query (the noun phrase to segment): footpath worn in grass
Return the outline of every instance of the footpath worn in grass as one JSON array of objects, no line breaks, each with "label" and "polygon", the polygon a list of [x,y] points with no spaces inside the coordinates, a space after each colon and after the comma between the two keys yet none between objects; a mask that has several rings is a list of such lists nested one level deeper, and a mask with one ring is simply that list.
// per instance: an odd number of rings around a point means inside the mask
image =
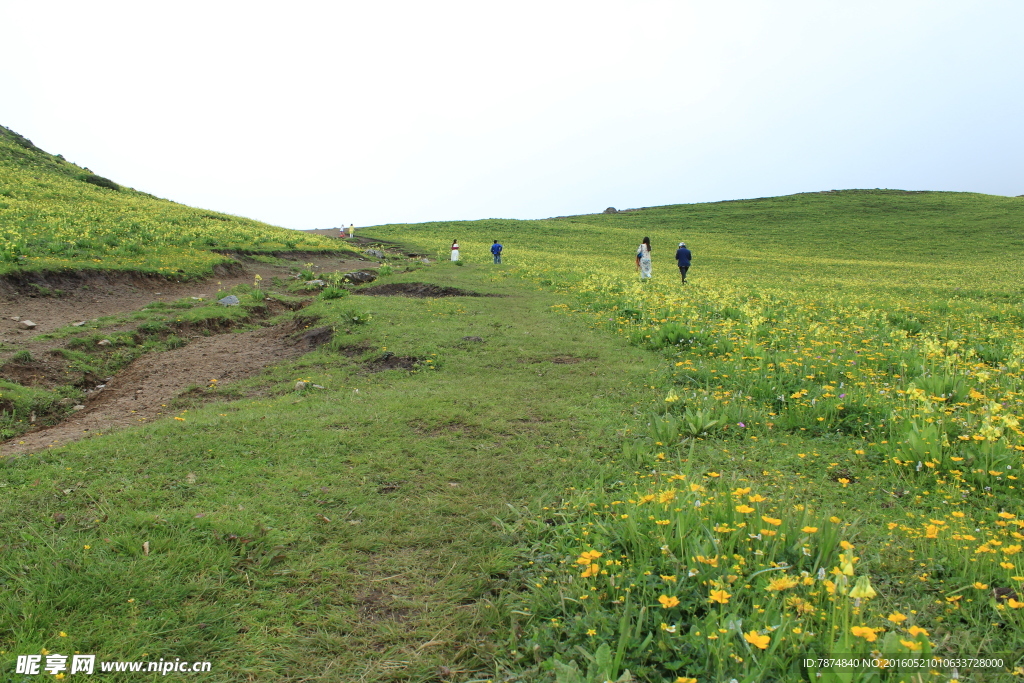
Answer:
[{"label": "footpath worn in grass", "polygon": [[353,295],[319,302],[301,313],[337,330],[332,343],[241,387],[254,398],[184,410],[171,420],[37,454],[0,460],[3,487],[0,499],[0,668],[12,679],[16,654],[93,653],[101,660],[156,661],[162,658],[213,662],[203,681],[284,680],[365,681],[462,680],[489,664],[500,616],[492,602],[515,566],[530,510],[556,505],[573,482],[593,480],[634,404],[651,399],[637,381],[651,369],[643,353],[554,309],[561,299],[491,267],[440,265],[387,279],[449,285],[497,296],[423,299]]},{"label": "footpath worn in grass", "polygon": [[[84,377],[102,378],[112,376],[145,354],[179,348],[189,342],[184,336],[191,330],[239,329],[270,317],[273,311],[295,305],[290,294],[259,290],[247,285],[239,285],[230,292],[220,291],[210,300],[189,297],[171,303],[153,302],[142,309],[125,315],[106,316],[77,325],[73,324],[36,338],[40,340],[67,339],[66,346],[47,352],[66,361],[66,384],[42,388],[0,379],[0,439],[11,439],[35,427],[55,425],[72,414],[74,405],[85,401],[87,395],[82,386]],[[216,301],[229,294],[240,296],[240,306],[220,306]],[[32,362],[32,354],[26,349],[11,357],[12,361]]]}]

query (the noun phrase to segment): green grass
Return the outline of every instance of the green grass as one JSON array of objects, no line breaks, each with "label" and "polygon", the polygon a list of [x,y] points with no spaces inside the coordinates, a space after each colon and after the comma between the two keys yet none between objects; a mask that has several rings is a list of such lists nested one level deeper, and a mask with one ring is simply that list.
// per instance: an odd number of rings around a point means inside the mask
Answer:
[{"label": "green grass", "polygon": [[[964,194],[851,191],[526,222],[498,221],[381,227],[380,237],[402,236],[420,249],[441,248],[456,234],[468,261],[483,263],[491,239],[502,238],[512,269],[566,294],[566,310],[663,357],[661,370],[647,379],[658,393],[621,449],[621,489],[581,482],[561,506],[536,513],[534,551],[524,554],[506,613],[506,635],[494,672],[503,680],[603,681],[684,679],[793,680],[817,674],[801,665],[806,656],[1005,654],[1003,672],[960,670],[966,680],[1003,680],[1019,662],[1022,601],[1015,598],[1024,581],[1019,493],[1024,438],[1024,339],[1019,241],[1024,205],[1017,199]],[[636,245],[645,234],[655,242],[655,280],[638,283],[630,265]],[[927,671],[822,673],[825,680],[934,680]],[[683,239],[697,255],[686,286],[679,285],[670,255]],[[850,589],[870,580],[878,596],[860,599]]]},{"label": "green grass", "polygon": [[[495,220],[378,227],[372,234],[439,257],[441,263],[408,273],[395,263],[387,282],[423,281],[508,296],[422,300],[326,294],[301,314],[333,328],[336,338],[318,351],[227,388],[197,387],[177,400],[175,418],[40,454],[0,460],[4,487],[0,576],[0,649],[8,653],[77,650],[112,659],[183,658],[214,661],[212,680],[363,680],[642,681],[949,680],[950,672],[814,672],[801,664],[807,656],[1007,655],[1001,671],[961,671],[962,680],[1009,680],[1023,648],[1024,576],[1019,478],[1024,450],[1022,199],[972,194],[853,190],[534,221]],[[18,175],[0,218],[76,181],[68,207],[131,193],[84,183],[72,175],[47,189]],[[156,335],[182,317],[202,323],[205,307],[171,304],[74,332],[85,355],[102,327],[139,322]],[[193,244],[157,248],[167,272],[206,268],[190,249],[217,237],[221,218],[193,224]],[[654,243],[655,279],[638,283],[631,258],[643,235]],[[678,284],[671,253],[685,239],[696,256],[685,288]],[[504,266],[489,264],[493,238],[505,244]],[[463,263],[444,262],[453,236],[462,244]],[[17,264],[29,242],[15,238],[7,262]],[[94,267],[126,267],[143,250]],[[19,220],[52,225],[53,212]],[[56,163],[20,145],[37,165]]]},{"label": "green grass", "polygon": [[445,236],[458,234],[464,259],[482,264],[490,260],[489,246],[496,237],[508,242],[506,264],[537,268],[558,264],[558,272],[546,279],[563,281],[595,269],[632,273],[635,249],[644,235],[652,237],[655,278],[678,279],[673,258],[678,242],[685,241],[694,252],[693,278],[747,288],[782,286],[788,291],[820,291],[821,287],[857,294],[905,299],[917,295],[1019,303],[1024,292],[1019,276],[1023,260],[1024,199],[955,192],[905,192],[894,190],[847,190],[833,193],[812,193],[752,200],[645,208],[629,213],[588,215],[532,221],[490,220],[382,226],[372,233],[383,238],[402,238],[418,248],[444,258]]},{"label": "green grass", "polygon": [[125,187],[103,178],[40,149],[21,136],[0,126],[0,275],[14,276],[31,271],[116,270],[159,274],[174,279],[208,276],[216,265],[233,262],[220,252],[229,251],[258,255],[287,250],[351,252],[336,240],[276,227],[245,218],[188,207]]},{"label": "green grass", "polygon": [[[441,666],[465,676],[485,665],[499,618],[493,605],[509,574],[532,507],[558,501],[562,489],[602,471],[603,453],[616,448],[616,431],[648,390],[629,381],[649,366],[642,354],[553,311],[558,298],[473,266],[456,269],[447,266],[415,272],[415,280],[458,286],[503,296],[437,300],[355,296],[318,302],[302,312],[339,329],[329,346],[239,385],[239,390],[260,389],[265,397],[189,409],[164,422],[34,455],[0,460],[4,480],[2,574],[0,621],[7,626],[0,648],[8,652],[79,650],[127,660],[178,656],[215,662],[210,679],[436,680]],[[367,371],[387,353],[417,360],[412,370]],[[294,390],[299,377],[325,387]],[[351,316],[370,318],[367,324],[352,325]]]}]

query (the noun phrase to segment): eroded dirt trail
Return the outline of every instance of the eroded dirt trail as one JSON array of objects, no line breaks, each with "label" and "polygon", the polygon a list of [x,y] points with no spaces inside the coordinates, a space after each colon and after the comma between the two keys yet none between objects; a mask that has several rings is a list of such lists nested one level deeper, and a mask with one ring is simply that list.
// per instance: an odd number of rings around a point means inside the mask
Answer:
[{"label": "eroded dirt trail", "polygon": [[[191,336],[189,344],[181,348],[140,357],[110,379],[97,378],[102,389],[91,391],[82,409],[72,414],[59,424],[27,433],[0,444],[0,455],[34,452],[112,430],[137,425],[170,413],[172,401],[190,386],[208,387],[215,379],[219,385],[256,375],[266,367],[299,356],[312,348],[304,340],[295,338],[292,327],[284,325],[237,333]],[[96,275],[84,286],[63,289],[60,296],[31,295],[8,284],[0,292],[0,363],[24,349],[37,358],[47,358],[50,351],[63,343],[34,337],[80,321],[136,311],[155,301],[169,302],[192,296],[208,299],[237,285],[252,282],[258,273],[267,283],[274,277],[286,278],[292,268],[246,260],[234,268],[203,281],[177,283],[140,277]],[[298,265],[314,263],[318,272],[353,271],[377,265],[369,260],[340,259],[334,256],[301,254],[290,258]],[[42,375],[16,379],[21,383],[45,386],[63,381]],[[14,317],[35,322],[37,327],[26,331]]]},{"label": "eroded dirt trail", "polygon": [[[251,260],[240,260],[238,267],[201,281],[176,282],[140,277],[127,277],[121,274],[95,274],[82,286],[63,286],[60,276],[50,278],[52,289],[62,289],[61,296],[47,296],[30,287],[16,288],[0,282],[0,342],[5,350],[0,353],[0,361],[19,350],[37,346],[32,337],[81,321],[135,311],[155,301],[170,302],[186,297],[213,298],[219,290],[228,290],[240,284],[252,284],[257,273],[268,283],[273,277],[287,278],[292,272],[288,266],[270,265]],[[341,259],[327,255],[303,255],[287,259],[297,266],[312,262],[318,271],[350,271],[377,265],[371,260]],[[37,323],[34,329],[26,331],[14,317]]]},{"label": "eroded dirt trail", "polygon": [[297,356],[309,350],[306,346],[298,344],[279,327],[199,338],[182,348],[143,356],[132,363],[91,396],[84,409],[56,426],[25,434],[0,446],[0,454],[33,452],[64,444],[111,430],[136,425],[171,412],[170,403],[186,388],[194,385],[207,386],[215,379],[220,384],[252,376],[268,366]]}]

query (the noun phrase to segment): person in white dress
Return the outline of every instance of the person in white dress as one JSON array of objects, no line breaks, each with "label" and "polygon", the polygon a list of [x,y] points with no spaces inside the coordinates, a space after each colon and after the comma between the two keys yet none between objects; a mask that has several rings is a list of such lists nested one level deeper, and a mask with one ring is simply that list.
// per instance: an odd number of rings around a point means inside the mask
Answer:
[{"label": "person in white dress", "polygon": [[453,240],[451,248],[451,261],[456,262],[454,261],[459,261],[460,256],[459,255],[459,245],[457,240]]},{"label": "person in white dress", "polygon": [[652,279],[652,273],[651,248],[649,237],[644,237],[642,243],[639,245],[636,256],[636,263],[637,269],[640,274],[641,279]]}]

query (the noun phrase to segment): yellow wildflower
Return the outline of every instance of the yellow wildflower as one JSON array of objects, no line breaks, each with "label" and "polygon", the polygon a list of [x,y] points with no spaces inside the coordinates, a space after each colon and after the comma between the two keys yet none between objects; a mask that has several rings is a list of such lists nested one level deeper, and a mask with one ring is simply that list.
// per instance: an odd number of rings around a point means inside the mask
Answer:
[{"label": "yellow wildflower", "polygon": [[674,596],[668,596],[664,594],[657,598],[663,609],[669,609],[676,606],[680,604],[680,602],[678,598]]},{"label": "yellow wildflower", "polygon": [[851,628],[851,634],[856,637],[864,638],[868,642],[875,642],[877,639],[877,632],[879,629],[861,626],[855,626]]},{"label": "yellow wildflower", "polygon": [[766,649],[770,643],[771,638],[767,635],[758,634],[757,631],[752,631],[744,634],[744,639],[749,643],[762,650]]}]

